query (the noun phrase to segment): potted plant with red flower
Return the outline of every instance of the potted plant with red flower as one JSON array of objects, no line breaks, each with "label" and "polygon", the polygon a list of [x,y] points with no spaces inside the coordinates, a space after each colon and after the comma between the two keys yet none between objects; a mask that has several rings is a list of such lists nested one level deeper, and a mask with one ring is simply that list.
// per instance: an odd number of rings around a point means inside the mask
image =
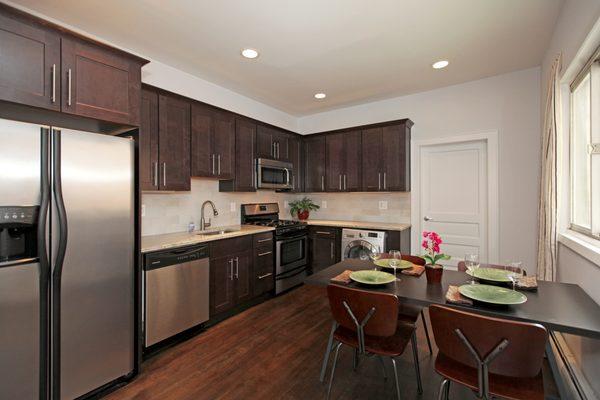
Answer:
[{"label": "potted plant with red flower", "polygon": [[426,260],[426,275],[428,283],[440,283],[443,272],[443,267],[437,263],[441,260],[445,260],[450,259],[450,256],[440,253],[440,246],[442,243],[441,237],[435,232],[431,232],[423,231],[423,237],[422,246],[427,252],[421,256]]},{"label": "potted plant with red flower", "polygon": [[308,219],[310,211],[315,210],[319,210],[320,206],[316,204],[310,199],[308,197],[304,197],[304,198],[300,200],[292,201],[289,203],[290,209],[290,213],[293,217],[296,213],[298,219],[302,221]]}]

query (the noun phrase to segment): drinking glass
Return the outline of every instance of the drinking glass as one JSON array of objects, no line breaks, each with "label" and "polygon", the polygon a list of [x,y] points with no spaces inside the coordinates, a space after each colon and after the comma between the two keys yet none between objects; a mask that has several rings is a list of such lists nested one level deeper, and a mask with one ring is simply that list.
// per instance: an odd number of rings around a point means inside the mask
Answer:
[{"label": "drinking glass", "polygon": [[394,272],[394,276],[396,277],[396,275],[397,269],[400,263],[401,257],[401,252],[397,250],[390,250],[389,252],[390,258],[388,263],[391,268],[393,268]]},{"label": "drinking glass", "polygon": [[518,261],[514,261],[506,264],[505,269],[507,273],[508,278],[511,280],[512,284],[513,291],[517,290],[516,289],[516,284],[521,277],[522,279],[523,275],[522,262]]},{"label": "drinking glass", "polygon": [[[382,254],[378,249],[374,249],[370,252],[369,256],[374,263],[376,261],[382,258]],[[375,264],[374,270],[377,270],[377,265]]]},{"label": "drinking glass", "polygon": [[475,277],[475,272],[479,267],[480,265],[479,258],[478,254],[470,253],[469,253],[465,255],[465,265],[472,278],[470,282],[472,284],[476,284]]}]

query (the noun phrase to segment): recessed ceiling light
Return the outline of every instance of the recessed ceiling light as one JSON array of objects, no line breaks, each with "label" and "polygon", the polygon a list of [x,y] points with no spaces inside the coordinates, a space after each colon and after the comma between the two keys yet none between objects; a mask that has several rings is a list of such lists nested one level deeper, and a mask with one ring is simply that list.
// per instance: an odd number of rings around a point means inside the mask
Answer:
[{"label": "recessed ceiling light", "polygon": [[252,59],[257,58],[259,54],[257,50],[249,48],[246,48],[242,50],[241,53],[245,58]]},{"label": "recessed ceiling light", "polygon": [[441,69],[446,67],[449,63],[447,60],[441,60],[436,62],[431,66],[435,69]]},{"label": "recessed ceiling light", "polygon": [[324,99],[326,96],[326,94],[324,93],[317,93],[313,96],[317,99]]}]

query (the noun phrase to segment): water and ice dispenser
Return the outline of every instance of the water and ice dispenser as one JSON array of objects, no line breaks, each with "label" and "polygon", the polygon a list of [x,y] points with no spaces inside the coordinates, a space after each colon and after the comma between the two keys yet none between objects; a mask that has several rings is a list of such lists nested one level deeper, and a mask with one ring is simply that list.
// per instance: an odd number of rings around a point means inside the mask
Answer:
[{"label": "water and ice dispenser", "polygon": [[0,206],[0,262],[37,257],[37,226],[39,206]]}]

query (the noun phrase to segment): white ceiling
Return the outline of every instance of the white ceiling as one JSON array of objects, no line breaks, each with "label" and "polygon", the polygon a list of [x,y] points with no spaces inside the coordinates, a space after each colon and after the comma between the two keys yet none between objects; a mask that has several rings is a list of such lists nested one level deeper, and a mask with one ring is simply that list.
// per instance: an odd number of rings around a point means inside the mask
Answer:
[{"label": "white ceiling", "polygon": [[[339,107],[418,92],[539,65],[549,40],[562,0],[233,0],[42,0],[12,0],[12,2],[69,24],[115,44],[215,83],[297,116],[301,116]],[[242,47],[252,47],[260,50],[260,57],[252,61],[244,59],[239,54]],[[432,70],[431,63],[441,59],[450,60],[450,66],[442,70]],[[325,100],[315,100],[313,94],[321,91],[328,94]]]}]

